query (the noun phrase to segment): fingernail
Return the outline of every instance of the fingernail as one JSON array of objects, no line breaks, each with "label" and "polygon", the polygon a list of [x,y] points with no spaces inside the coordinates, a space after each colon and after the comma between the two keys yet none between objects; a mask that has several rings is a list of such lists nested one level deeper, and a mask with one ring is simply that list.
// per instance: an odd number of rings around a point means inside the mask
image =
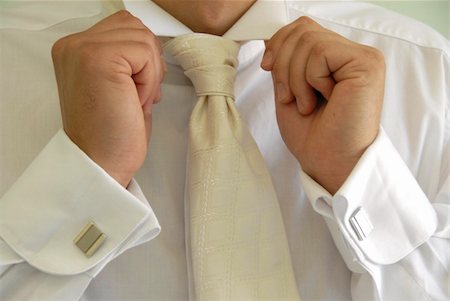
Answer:
[{"label": "fingernail", "polygon": [[261,64],[262,67],[269,67],[271,64],[273,59],[273,55],[271,51],[269,50],[267,51],[266,51],[263,57]]},{"label": "fingernail", "polygon": [[277,101],[283,103],[287,101],[288,94],[284,84],[280,82],[277,85]]},{"label": "fingernail", "polygon": [[299,111],[301,114],[305,114],[305,107],[303,101],[299,98],[297,97],[296,99],[297,107]]}]

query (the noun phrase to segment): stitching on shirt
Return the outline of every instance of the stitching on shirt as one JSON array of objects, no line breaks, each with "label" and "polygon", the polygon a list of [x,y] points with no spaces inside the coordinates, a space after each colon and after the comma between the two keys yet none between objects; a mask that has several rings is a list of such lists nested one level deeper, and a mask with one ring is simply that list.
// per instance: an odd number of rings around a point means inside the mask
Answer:
[{"label": "stitching on shirt", "polygon": [[62,24],[76,20],[85,20],[93,18],[95,18],[95,22],[97,22],[101,20],[97,18],[104,17],[106,17],[102,11],[93,15],[80,17],[76,17],[64,19],[60,21],[58,21],[42,28],[37,29],[27,28],[27,26],[22,27],[10,26],[0,27],[0,31],[5,30],[16,30],[34,32],[39,32],[48,30],[53,27],[55,27]]},{"label": "stitching on shirt", "polygon": [[[450,55],[446,49],[439,48],[435,46],[420,44],[419,42],[410,40],[406,38],[397,36],[383,32],[378,31],[371,29],[360,27],[356,27],[356,26],[344,23],[338,20],[330,19],[313,15],[292,4],[288,6],[299,12],[301,12],[305,15],[313,18],[319,20],[330,23],[347,28],[350,28],[355,30],[367,32],[373,34],[377,34],[389,38],[402,41],[420,47],[437,50],[442,53],[443,53],[446,58],[450,60]],[[291,14],[288,14],[289,22],[293,22]]]}]

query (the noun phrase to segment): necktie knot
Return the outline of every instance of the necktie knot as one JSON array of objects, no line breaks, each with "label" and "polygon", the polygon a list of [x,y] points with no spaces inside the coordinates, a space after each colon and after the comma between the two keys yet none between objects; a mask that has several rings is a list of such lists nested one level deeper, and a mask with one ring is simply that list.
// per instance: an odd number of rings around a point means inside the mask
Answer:
[{"label": "necktie knot", "polygon": [[164,49],[170,53],[181,66],[185,72],[185,74],[192,82],[198,96],[213,95],[220,95],[234,97],[234,84],[238,62],[237,57],[240,45],[233,41],[217,36],[206,34],[195,33],[180,36],[172,39],[164,45]]}]

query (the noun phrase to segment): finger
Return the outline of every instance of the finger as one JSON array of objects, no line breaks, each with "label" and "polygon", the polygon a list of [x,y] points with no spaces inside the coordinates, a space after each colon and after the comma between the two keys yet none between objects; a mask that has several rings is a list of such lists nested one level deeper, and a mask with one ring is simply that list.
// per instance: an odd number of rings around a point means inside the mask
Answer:
[{"label": "finger", "polygon": [[301,114],[306,115],[311,114],[314,110],[317,104],[317,97],[313,87],[307,82],[306,73],[307,61],[314,46],[324,41],[332,41],[337,39],[336,34],[325,31],[309,31],[302,34],[295,48],[295,53],[288,68],[289,68],[289,82],[290,88],[295,96],[298,110]]},{"label": "finger", "polygon": [[[309,82],[329,100],[328,106],[351,107],[355,110],[356,106],[365,106],[365,112],[372,112],[380,110],[378,102],[374,102],[354,101],[357,99],[365,100],[373,98],[367,97],[368,93],[372,96],[380,92],[371,88],[378,86],[375,83],[384,81],[384,66],[382,56],[375,50],[365,46],[344,42],[323,43],[317,45],[311,50],[310,64],[307,68],[307,77]],[[367,110],[368,106],[375,106],[374,110]],[[339,99],[339,104],[333,101]],[[329,79],[325,78],[328,73]]]},{"label": "finger", "polygon": [[141,105],[143,105],[147,102],[154,102],[158,96],[159,92],[159,86],[163,78],[165,71],[165,64],[162,57],[160,41],[151,33],[142,29],[115,29],[94,35],[93,39],[97,42],[120,42],[128,43],[130,42],[145,43],[150,49],[151,55],[147,57],[149,60],[143,69],[136,73],[133,73],[132,77],[135,82]]},{"label": "finger", "polygon": [[162,57],[160,41],[150,32],[145,29],[138,29],[120,28],[97,33],[90,35],[89,39],[97,43],[125,43],[134,42],[146,44],[151,50],[152,55],[148,57],[149,61],[147,67],[153,71],[148,73],[146,68],[132,75],[134,81],[138,92],[141,105],[144,105],[147,101],[154,102],[159,93],[159,86],[164,76],[165,64]]},{"label": "finger", "polygon": [[286,103],[290,102],[295,98],[289,86],[289,66],[300,35],[302,34],[296,31],[291,31],[290,33],[283,42],[282,50],[278,52],[279,55],[275,59],[272,68],[272,75],[274,86],[275,98],[277,102]]},{"label": "finger", "polygon": [[319,24],[315,22],[311,19],[307,17],[303,16],[298,19],[292,23],[282,28],[274,34],[274,35],[269,41],[265,42],[266,48],[261,64],[261,66],[264,70],[269,71],[272,69],[274,61],[278,56],[280,50],[286,39],[290,36],[291,32],[298,29],[303,30],[302,26],[309,26],[310,30],[319,29],[323,28]]},{"label": "finger", "polygon": [[[135,68],[130,75],[133,79],[135,83],[141,105],[148,101],[153,102],[158,95],[159,85],[163,78],[165,67],[162,57],[160,41],[149,31],[145,29],[127,28],[119,28],[91,34],[82,42],[85,44],[99,44],[108,45],[112,49],[116,50],[113,45],[120,45],[130,47],[134,45],[147,48],[147,52],[144,57],[132,57],[129,55],[126,56],[136,62],[140,61],[143,65]],[[95,52],[95,48],[91,50]],[[110,63],[118,63],[114,61]]]},{"label": "finger", "polygon": [[160,42],[156,36],[152,33],[146,29],[126,28],[119,28],[111,30],[99,32],[83,36],[82,42],[102,43],[115,42],[126,42],[130,41],[146,43],[153,48],[159,53],[161,54]]},{"label": "finger", "polygon": [[93,32],[99,32],[111,30],[121,28],[133,28],[140,29],[147,28],[140,19],[134,16],[129,12],[125,10],[122,10],[115,13],[100,21],[86,31]]},{"label": "finger", "polygon": [[[333,74],[333,77],[336,82],[340,82],[346,80],[351,80],[355,85],[363,86],[376,81],[384,81],[384,74],[385,66],[383,54],[377,49],[367,46],[358,44],[344,39],[337,47],[336,51],[333,51],[332,47],[328,47],[323,51],[323,55],[326,56],[328,65],[330,70]],[[340,53],[341,51],[346,53]]]},{"label": "finger", "polygon": [[[112,80],[116,80],[123,81],[123,76],[131,78],[134,82],[138,93],[140,104],[142,105],[149,99],[157,95],[159,87],[161,80],[163,69],[160,56],[155,48],[141,42],[130,41],[128,42],[112,42],[103,44],[90,49],[86,49],[87,52],[97,51],[100,58],[103,52],[107,63],[111,64],[111,68],[114,68],[114,71]],[[114,49],[114,59],[109,59],[108,56],[111,56],[111,49]]]},{"label": "finger", "polygon": [[296,26],[296,24],[292,23],[280,29],[274,34],[270,40],[265,40],[265,51],[261,62],[261,66],[264,70],[269,71],[271,70],[273,65],[274,59],[278,53],[279,47],[278,45],[282,45],[284,41],[289,35]]},{"label": "finger", "polygon": [[345,80],[357,80],[357,79],[361,72],[368,71],[364,69],[363,64],[359,67],[355,69],[357,57],[361,57],[361,50],[357,47],[353,46],[348,43],[341,41],[327,41],[323,40],[313,46],[311,50],[306,71],[306,79],[308,83],[322,94],[325,98],[329,99],[331,95],[332,90],[329,89],[336,84]]},{"label": "finger", "polygon": [[[290,69],[295,68],[302,72],[305,68],[306,64],[303,63],[308,55],[307,50],[303,49],[309,45],[304,46],[305,42],[311,42],[311,36],[314,36],[318,31],[313,27],[307,25],[305,26],[298,27],[294,30],[292,30],[288,37],[284,40],[283,44],[278,52],[278,54],[274,61],[272,69],[272,74],[275,80],[275,93],[277,101],[287,103],[296,98],[298,99],[307,97],[314,98],[313,90],[307,85],[303,84],[303,80],[299,83],[290,81]],[[303,59],[296,60],[304,64],[297,65],[293,65],[292,60],[293,56],[299,56]],[[302,47],[298,47],[300,44]],[[324,29],[319,29],[325,31]]]},{"label": "finger", "polygon": [[136,86],[141,104],[145,112],[151,112],[146,110],[152,109],[150,105],[158,101],[160,96],[160,86],[164,76],[165,70],[165,64],[161,56],[156,51],[152,51],[152,56],[149,58],[150,60],[144,68],[138,73],[133,75],[133,79],[136,85]]},{"label": "finger", "polygon": [[[275,105],[277,122],[281,133],[283,133],[283,138],[285,141],[305,141],[308,131],[304,130],[299,131],[294,129],[305,129],[310,126],[311,122],[315,119],[315,115],[310,115],[306,116],[299,113],[296,106],[295,102],[287,103],[287,104],[276,102]],[[292,153],[295,154],[301,152],[299,149],[293,150],[291,149]],[[300,148],[306,146],[300,143],[296,145]]]},{"label": "finger", "polygon": [[308,59],[306,69],[306,80],[309,85],[318,91],[324,96],[327,101],[330,99],[335,83],[332,74],[328,65],[327,58],[322,54],[320,54],[321,48],[316,48],[316,50],[311,52],[311,54]]}]

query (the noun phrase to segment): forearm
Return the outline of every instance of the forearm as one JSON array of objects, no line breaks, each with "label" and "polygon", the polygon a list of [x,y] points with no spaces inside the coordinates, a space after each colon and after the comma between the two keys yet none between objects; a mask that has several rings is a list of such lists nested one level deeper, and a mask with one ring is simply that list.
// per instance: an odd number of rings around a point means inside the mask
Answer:
[{"label": "forearm", "polygon": [[[128,249],[153,238],[159,233],[160,228],[157,220],[136,182],[132,181],[126,190],[77,148],[61,130],[51,141],[0,200],[0,266],[3,273],[0,279],[0,300],[76,300],[69,296],[74,296],[113,259]],[[73,243],[74,238],[88,221],[93,221],[106,236],[104,243],[89,257]],[[68,296],[57,297],[66,291]],[[40,295],[40,290],[48,295]],[[30,295],[22,295],[27,293],[28,287]],[[18,289],[16,282],[22,286]]]},{"label": "forearm", "polygon": [[353,272],[352,293],[355,300],[406,300],[424,297],[440,300],[446,298],[449,293],[447,287],[449,262],[446,253],[450,246],[449,236],[444,233],[449,221],[444,216],[448,209],[448,189],[444,183],[439,194],[431,199],[425,194],[397,153],[384,132],[380,135],[368,150],[339,191],[333,197],[303,172],[302,174],[303,184],[315,210],[324,217],[334,241],[349,269]]}]

